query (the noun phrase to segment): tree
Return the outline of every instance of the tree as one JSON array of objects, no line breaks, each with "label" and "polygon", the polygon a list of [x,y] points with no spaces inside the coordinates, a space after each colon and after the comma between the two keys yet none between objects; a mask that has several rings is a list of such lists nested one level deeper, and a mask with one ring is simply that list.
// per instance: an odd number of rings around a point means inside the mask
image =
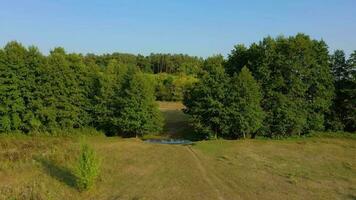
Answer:
[{"label": "tree", "polygon": [[345,115],[344,121],[345,125],[345,129],[346,131],[355,132],[356,130],[356,51],[354,51],[350,56],[347,62],[349,72],[347,76],[348,78],[347,77],[348,82],[347,87],[344,88],[343,91],[346,97],[344,101],[345,105],[344,107]]},{"label": "tree", "polygon": [[24,118],[24,131],[26,132],[33,131],[37,131],[41,129],[42,124],[39,117],[40,113],[40,109],[43,102],[40,95],[41,81],[41,76],[43,76],[41,70],[46,64],[46,57],[41,54],[37,47],[32,46],[28,48],[28,52],[26,58],[26,65],[27,71],[25,79],[26,80],[25,84],[21,87],[23,91],[23,98],[26,105],[26,110]]},{"label": "tree", "polygon": [[78,90],[80,89],[76,81],[75,75],[70,67],[70,62],[66,58],[66,54],[63,48],[55,48],[48,57],[47,65],[41,69],[42,76],[40,81],[41,87],[39,88],[40,92],[40,97],[42,100],[42,105],[39,112],[40,114],[39,118],[44,126],[44,130],[53,131],[57,129],[80,127],[80,116],[82,112],[76,101],[82,101],[76,98],[79,93]]},{"label": "tree", "polygon": [[340,50],[336,50],[332,56],[331,54],[331,59],[330,59],[334,80],[337,82],[348,78],[350,71],[349,66],[346,62],[345,54],[344,51]]},{"label": "tree", "polygon": [[225,102],[227,93],[227,87],[229,79],[224,70],[223,65],[224,60],[222,56],[216,56],[207,59],[204,64],[203,69],[204,70],[199,76],[199,81],[190,88],[185,93],[183,102],[186,107],[184,112],[190,115],[192,120],[192,124],[196,131],[203,134],[203,136],[213,136],[216,138],[223,135],[227,131]]},{"label": "tree", "polygon": [[112,60],[104,71],[99,77],[97,84],[97,89],[95,97],[94,109],[95,117],[94,122],[95,126],[106,131],[108,135],[139,136],[148,133],[155,133],[161,131],[163,124],[162,116],[158,109],[158,106],[155,102],[153,83],[149,82],[141,72],[136,68],[128,67],[124,65],[119,65],[116,60]]},{"label": "tree", "polygon": [[154,92],[152,84],[146,80],[141,72],[137,72],[134,70],[130,70],[126,75],[123,83],[123,87],[120,93],[121,98],[116,102],[116,109],[120,111],[117,120],[114,124],[118,126],[120,131],[127,136],[135,135],[136,137],[148,133],[152,133],[161,131],[163,126],[163,120],[158,109],[158,106],[155,102]]},{"label": "tree", "polygon": [[121,92],[124,79],[128,69],[127,66],[123,65],[119,66],[116,60],[111,60],[109,64],[103,72],[98,74],[96,81],[94,94],[93,107],[93,116],[94,126],[99,129],[103,130],[109,135],[114,135],[118,134],[119,128],[117,123],[115,123],[121,111],[118,104],[120,101],[121,96],[120,92]]},{"label": "tree", "polygon": [[264,117],[264,113],[260,104],[262,96],[260,90],[258,83],[256,82],[251,73],[247,67],[243,67],[241,71],[238,75],[235,74],[231,80],[231,81],[227,97],[227,104],[228,120],[230,127],[229,135],[234,136],[246,138],[246,135],[250,135],[254,138],[256,131],[262,127]]},{"label": "tree", "polygon": [[326,44],[322,41],[312,40],[307,36],[303,34],[298,34],[295,36],[286,38],[281,36],[276,38],[266,37],[261,42],[252,44],[249,48],[239,45],[231,53],[227,62],[227,71],[232,77],[234,73],[239,72],[245,65],[250,69],[253,75],[260,84],[263,97],[262,104],[263,109],[269,117],[264,120],[264,131],[270,136],[281,136],[298,135],[309,132],[311,130],[324,130],[324,115],[328,111],[332,101],[333,91],[333,85],[328,62],[328,53]]},{"label": "tree", "polygon": [[70,73],[69,75],[73,81],[74,87],[70,92],[70,97],[69,99],[72,105],[74,105],[79,112],[78,115],[77,121],[75,125],[76,128],[89,126],[93,121],[91,116],[93,100],[93,92],[92,92],[95,88],[94,82],[96,78],[95,69],[88,70],[89,67],[85,65],[82,55],[78,54],[70,54],[66,55],[66,61],[68,61]]},{"label": "tree", "polygon": [[356,51],[351,54],[349,59],[346,62],[345,53],[341,50],[336,50],[332,56],[330,62],[334,77],[335,95],[331,111],[328,116],[327,127],[332,130],[340,130],[351,131],[351,132],[356,130],[356,94],[356,78],[355,74],[356,70]]},{"label": "tree", "polygon": [[22,45],[16,42],[10,42],[5,46],[4,50],[0,50],[0,131],[22,130],[24,125],[23,121],[26,110],[26,104],[25,106],[24,96],[22,88],[25,84],[26,80],[25,78],[27,73],[25,61],[26,57],[27,51]]}]

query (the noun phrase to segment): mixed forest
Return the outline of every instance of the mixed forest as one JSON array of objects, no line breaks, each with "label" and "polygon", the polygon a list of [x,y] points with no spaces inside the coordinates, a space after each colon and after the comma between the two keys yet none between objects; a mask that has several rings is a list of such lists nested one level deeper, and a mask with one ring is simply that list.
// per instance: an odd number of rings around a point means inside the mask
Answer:
[{"label": "mixed forest", "polygon": [[290,37],[267,37],[249,46],[236,45],[227,58],[219,55],[203,58],[180,54],[151,54],[147,56],[121,53],[103,54],[104,55],[68,53],[61,47],[54,48],[48,55],[42,54],[36,46],[24,47],[20,42],[12,41],[0,49],[0,133],[20,132],[25,134],[32,133],[54,133],[59,130],[69,130],[90,127],[100,130],[111,136],[118,135],[128,137],[140,136],[150,133],[161,133],[164,122],[156,101],[183,101],[185,107],[184,112],[190,116],[190,122],[196,134],[200,139],[222,137],[231,139],[260,136],[273,137],[283,137],[308,134],[313,131],[342,131],[355,132],[356,125],[356,50],[348,56],[341,50],[329,52],[327,44],[321,40],[315,40],[304,34],[298,34]]}]

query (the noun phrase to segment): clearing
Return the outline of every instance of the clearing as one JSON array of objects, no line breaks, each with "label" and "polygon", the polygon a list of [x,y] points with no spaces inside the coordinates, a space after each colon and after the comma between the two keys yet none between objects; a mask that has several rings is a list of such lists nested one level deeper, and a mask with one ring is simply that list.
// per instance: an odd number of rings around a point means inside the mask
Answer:
[{"label": "clearing", "polygon": [[[145,143],[138,139],[124,139],[116,137],[93,136],[86,139],[89,144],[96,149],[101,159],[102,166],[100,178],[93,189],[87,192],[79,193],[75,186],[75,178],[73,174],[73,166],[79,149],[80,137],[52,137],[0,136],[0,199],[133,199],[202,199],[206,200],[257,199],[356,199],[356,139],[341,137],[316,137],[280,140],[251,139],[231,141],[227,140],[201,141],[191,146],[153,144]],[[167,120],[166,131],[177,138],[190,127],[186,125],[186,116],[181,112],[178,104],[160,103],[162,110]]]}]

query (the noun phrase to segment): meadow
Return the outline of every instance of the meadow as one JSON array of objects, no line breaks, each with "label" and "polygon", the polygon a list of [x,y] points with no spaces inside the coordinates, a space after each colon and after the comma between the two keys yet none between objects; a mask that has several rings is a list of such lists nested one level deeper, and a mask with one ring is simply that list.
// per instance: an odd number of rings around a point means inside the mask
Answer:
[{"label": "meadow", "polygon": [[[343,134],[326,134],[320,133],[309,137],[293,138],[278,140],[260,138],[240,140],[221,140],[200,141],[188,146],[176,145],[151,144],[135,138],[126,139],[118,137],[106,137],[102,135],[82,137],[78,136],[43,136],[5,135],[0,136],[0,199],[136,199],[254,199],[356,199],[356,140],[353,135]],[[88,191],[81,192],[76,188],[73,167],[83,140],[95,149],[101,161],[101,170],[99,178],[93,188]],[[189,128],[187,124],[187,117],[181,111],[182,106],[178,103],[169,103],[161,102],[160,107],[166,119],[164,130],[164,137],[182,137]]]}]

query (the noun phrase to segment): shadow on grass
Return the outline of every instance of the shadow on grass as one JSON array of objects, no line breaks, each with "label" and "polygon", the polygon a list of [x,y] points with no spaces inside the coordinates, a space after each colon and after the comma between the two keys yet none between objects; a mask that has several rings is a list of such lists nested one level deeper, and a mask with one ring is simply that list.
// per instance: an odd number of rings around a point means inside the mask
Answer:
[{"label": "shadow on grass", "polygon": [[76,178],[74,174],[69,168],[62,166],[57,165],[54,161],[48,159],[42,158],[36,158],[35,160],[39,162],[40,163],[47,174],[57,180],[64,183],[69,186],[74,188],[75,186],[76,188]]}]

